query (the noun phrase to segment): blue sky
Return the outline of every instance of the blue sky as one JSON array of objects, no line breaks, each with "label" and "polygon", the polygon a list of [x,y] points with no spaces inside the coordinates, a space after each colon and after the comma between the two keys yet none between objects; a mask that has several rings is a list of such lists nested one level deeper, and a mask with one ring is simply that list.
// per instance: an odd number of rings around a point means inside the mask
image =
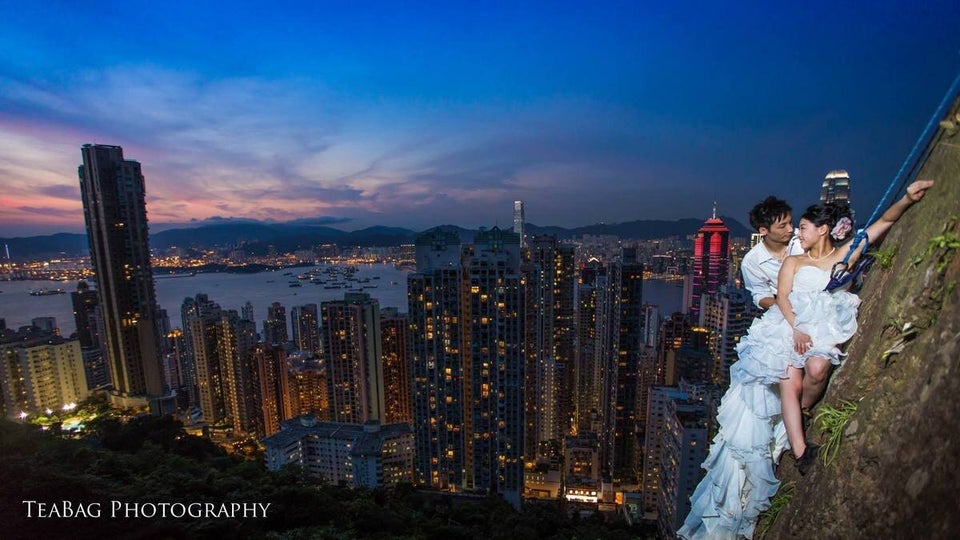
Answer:
[{"label": "blue sky", "polygon": [[815,201],[824,173],[842,167],[851,173],[855,207],[869,214],[960,68],[960,3],[954,1],[861,3],[811,2],[786,7],[770,3],[631,2],[305,3],[3,2],[0,26],[0,237],[83,230],[76,166],[84,143],[118,144],[144,167],[152,228],[217,218],[318,221],[351,230],[376,224],[420,228],[442,223],[472,226],[510,223],[513,199],[526,200],[528,221],[544,225],[576,226],[602,222],[708,216],[714,198],[722,213],[744,221],[748,207],[772,192],[800,207]]}]

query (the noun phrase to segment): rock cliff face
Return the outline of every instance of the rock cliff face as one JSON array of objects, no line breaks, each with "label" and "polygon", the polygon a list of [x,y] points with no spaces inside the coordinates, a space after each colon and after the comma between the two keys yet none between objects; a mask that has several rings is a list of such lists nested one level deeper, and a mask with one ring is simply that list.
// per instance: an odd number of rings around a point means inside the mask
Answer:
[{"label": "rock cliff face", "polygon": [[[957,538],[960,530],[960,309],[960,136],[955,129],[940,129],[917,178],[937,181],[924,200],[907,212],[880,246],[882,252],[893,257],[887,268],[873,266],[860,294],[863,299],[859,314],[860,329],[847,348],[848,359],[834,374],[819,411],[840,407],[845,400],[858,406],[840,431],[840,447],[831,466],[818,465],[808,476],[799,479],[788,454],[782,459],[778,473],[786,485],[796,480],[794,494],[771,526],[765,538]],[[814,427],[808,435],[814,440],[827,438]],[[954,119],[960,109],[960,101],[954,103],[949,118]],[[902,352],[883,354],[902,342]]]}]

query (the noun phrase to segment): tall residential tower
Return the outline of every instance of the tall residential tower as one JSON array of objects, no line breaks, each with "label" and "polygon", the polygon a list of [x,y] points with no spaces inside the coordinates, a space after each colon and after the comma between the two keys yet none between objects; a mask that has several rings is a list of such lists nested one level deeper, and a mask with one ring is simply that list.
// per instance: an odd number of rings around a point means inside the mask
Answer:
[{"label": "tall residential tower", "polygon": [[149,404],[154,412],[162,412],[164,408],[159,399],[165,395],[160,359],[160,338],[157,321],[157,307],[150,256],[145,198],[145,183],[139,162],[124,159],[121,146],[87,144],[82,147],[83,163],[78,170],[87,233],[93,267],[97,277],[99,304],[104,325],[103,341],[113,384],[112,400],[120,406],[144,406]]}]

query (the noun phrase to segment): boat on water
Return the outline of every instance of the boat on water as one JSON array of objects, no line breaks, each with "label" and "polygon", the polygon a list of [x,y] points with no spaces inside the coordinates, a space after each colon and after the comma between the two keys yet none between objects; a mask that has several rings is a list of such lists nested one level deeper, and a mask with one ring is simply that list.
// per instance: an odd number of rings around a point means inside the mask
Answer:
[{"label": "boat on water", "polygon": [[294,282],[287,285],[290,287],[300,287],[303,285],[299,282]]},{"label": "boat on water", "polygon": [[30,290],[29,294],[33,296],[45,296],[65,294],[65,290],[60,288],[54,289],[42,288],[35,290]]},{"label": "boat on water", "polygon": [[196,276],[196,272],[191,272],[187,273],[167,273],[155,274],[154,277],[156,279],[163,279],[180,278],[191,277]]}]

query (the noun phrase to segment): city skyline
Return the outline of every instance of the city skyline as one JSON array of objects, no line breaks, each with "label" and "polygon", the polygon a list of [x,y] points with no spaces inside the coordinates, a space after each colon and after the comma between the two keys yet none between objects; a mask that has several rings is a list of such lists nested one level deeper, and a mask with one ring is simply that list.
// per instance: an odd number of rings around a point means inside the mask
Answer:
[{"label": "city skyline", "polygon": [[[75,177],[76,146],[86,143],[116,144],[144,166],[151,228],[218,217],[286,221],[298,219],[352,229],[378,224],[421,229],[447,221],[468,227],[511,222],[512,201],[526,200],[528,222],[570,227],[593,223],[708,216],[715,198],[723,215],[742,216],[755,201],[774,192],[798,207],[815,202],[824,173],[841,167],[851,172],[853,202],[866,208],[877,201],[957,71],[960,39],[953,30],[960,6],[948,1],[918,6],[894,1],[865,11],[860,5],[808,4],[799,7],[706,5],[684,13],[680,8],[614,4],[545,10],[534,3],[487,11],[456,5],[426,8],[315,6],[225,12],[212,6],[175,6],[153,14],[127,4],[106,5],[95,13],[54,6],[20,6],[0,23],[0,42],[11,54],[0,60],[0,237],[82,231],[83,223]],[[122,32],[85,32],[103,25]]]}]

